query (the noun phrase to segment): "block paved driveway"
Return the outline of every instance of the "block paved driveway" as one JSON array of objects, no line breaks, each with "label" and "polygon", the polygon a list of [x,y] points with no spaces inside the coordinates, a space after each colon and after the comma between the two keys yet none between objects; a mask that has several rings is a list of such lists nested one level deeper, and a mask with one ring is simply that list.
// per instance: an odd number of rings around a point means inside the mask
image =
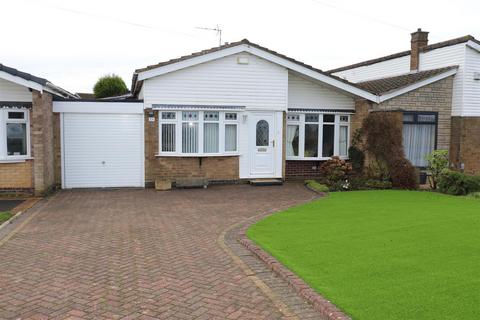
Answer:
[{"label": "block paved driveway", "polygon": [[[299,184],[285,184],[284,186],[256,187],[247,185],[215,186],[208,189],[174,190],[167,193],[150,190],[73,190],[60,192],[47,203],[34,208],[19,220],[32,219],[18,229],[8,240],[0,244],[0,319],[255,319],[308,318],[301,316],[303,311],[313,317],[309,305],[295,304],[296,316],[285,316],[271,298],[260,289],[217,242],[218,235],[231,226],[250,217],[269,210],[285,208],[312,198],[312,193]],[[279,296],[285,304],[290,305],[289,297],[280,292]],[[273,275],[266,275],[276,281]]]}]

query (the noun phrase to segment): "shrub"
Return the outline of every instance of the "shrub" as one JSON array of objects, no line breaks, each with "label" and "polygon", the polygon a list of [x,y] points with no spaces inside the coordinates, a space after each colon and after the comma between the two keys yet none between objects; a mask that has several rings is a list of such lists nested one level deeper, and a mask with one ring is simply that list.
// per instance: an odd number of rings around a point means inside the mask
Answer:
[{"label": "shrub", "polygon": [[117,96],[125,94],[128,92],[127,86],[126,85],[122,78],[114,74],[106,75],[98,79],[93,89],[95,98],[99,99],[104,98]]},{"label": "shrub", "polygon": [[467,176],[460,172],[444,169],[439,176],[438,187],[439,191],[443,193],[454,195],[464,195],[468,193]]},{"label": "shrub", "polygon": [[308,187],[318,192],[328,193],[329,192],[329,188],[325,184],[321,184],[314,180],[306,180],[305,183]]},{"label": "shrub", "polygon": [[441,172],[439,177],[438,188],[440,192],[453,195],[464,195],[480,191],[480,176],[472,176],[456,171],[446,169]]},{"label": "shrub", "polygon": [[393,163],[399,158],[404,158],[403,143],[402,123],[398,118],[397,113],[387,112],[372,112],[364,120],[362,128],[365,134],[365,148],[368,153],[373,155],[378,160],[384,162],[388,165]]},{"label": "shrub", "polygon": [[480,199],[480,192],[475,192],[468,194],[468,197],[475,199]]},{"label": "shrub", "polygon": [[428,161],[427,170],[428,174],[430,175],[429,180],[430,187],[436,190],[440,174],[443,170],[448,169],[449,162],[448,151],[446,150],[436,150],[426,157],[427,163]]},{"label": "shrub", "polygon": [[352,171],[352,165],[344,160],[341,159],[337,156],[333,156],[331,159],[326,161],[321,165],[321,169],[324,174],[328,184],[331,185],[335,184],[340,181],[345,180],[348,173]]},{"label": "shrub", "polygon": [[348,154],[350,162],[352,165],[352,169],[357,173],[361,174],[363,171],[365,163],[365,154],[361,148],[362,131],[361,129],[357,129],[354,133],[352,137],[352,145],[350,146],[348,150]]},{"label": "shrub", "polygon": [[390,181],[386,180],[382,180],[372,179],[359,177],[355,177],[351,179],[350,180],[350,184],[351,190],[371,190],[386,189],[390,189],[392,188],[392,184]]},{"label": "shrub", "polygon": [[390,175],[393,188],[408,189],[418,189],[418,179],[419,175],[416,168],[406,159],[400,158],[393,162],[390,166]]},{"label": "shrub", "polygon": [[370,178],[370,179],[379,180],[390,180],[390,176],[388,167],[385,162],[372,159],[369,163],[368,167],[366,169],[366,176]]},{"label": "shrub", "polygon": [[[390,112],[371,112],[365,119],[361,128],[365,132],[366,148],[367,152],[374,157],[381,170],[385,166],[394,188],[410,189],[414,189],[418,188],[418,174],[415,168],[405,157],[403,146],[402,122],[399,118],[399,114]],[[381,171],[380,175],[384,175]],[[369,172],[370,176],[373,173]]]}]

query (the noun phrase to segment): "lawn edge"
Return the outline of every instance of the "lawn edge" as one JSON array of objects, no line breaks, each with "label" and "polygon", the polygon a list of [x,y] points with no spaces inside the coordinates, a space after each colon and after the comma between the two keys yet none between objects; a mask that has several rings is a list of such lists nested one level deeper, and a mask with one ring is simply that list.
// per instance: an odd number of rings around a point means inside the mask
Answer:
[{"label": "lawn edge", "polygon": [[37,197],[31,197],[33,198],[28,198],[22,203],[18,205],[14,208],[11,210],[12,216],[7,220],[0,224],[0,230],[11,224],[16,220],[25,212],[29,209],[31,208],[43,198]]},{"label": "lawn edge", "polygon": [[[291,271],[279,261],[249,239],[246,233],[249,227],[274,212],[270,212],[255,217],[255,219],[243,224],[241,228],[238,230],[237,241],[242,245],[267,266],[267,268],[271,270],[285,281],[303,298],[312,305],[315,310],[320,313],[321,317],[327,320],[350,320],[352,319],[331,302],[318,293],[303,280]],[[316,199],[327,196],[328,194],[313,191],[318,195]],[[309,190],[314,191],[309,188],[305,186]]]}]

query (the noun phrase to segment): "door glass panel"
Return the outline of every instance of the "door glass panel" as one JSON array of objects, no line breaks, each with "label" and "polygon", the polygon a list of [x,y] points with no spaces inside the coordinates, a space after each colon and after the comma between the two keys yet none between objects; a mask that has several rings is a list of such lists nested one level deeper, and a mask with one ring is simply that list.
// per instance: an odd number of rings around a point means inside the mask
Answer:
[{"label": "door glass panel", "polygon": [[269,144],[269,126],[268,122],[264,120],[261,120],[257,122],[256,127],[256,146],[268,146]]}]

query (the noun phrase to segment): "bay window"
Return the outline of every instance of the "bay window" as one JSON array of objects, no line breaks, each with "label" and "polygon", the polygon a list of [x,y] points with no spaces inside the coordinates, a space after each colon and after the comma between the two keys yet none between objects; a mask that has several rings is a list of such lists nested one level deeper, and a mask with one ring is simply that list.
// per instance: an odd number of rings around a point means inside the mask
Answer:
[{"label": "bay window", "polygon": [[160,155],[192,156],[223,155],[235,154],[238,150],[238,133],[237,112],[207,111],[160,111],[160,118],[159,129]]},{"label": "bay window", "polygon": [[294,160],[325,160],[335,155],[345,158],[348,156],[349,134],[349,116],[338,114],[304,113],[288,113],[287,118],[286,147],[287,159]]},{"label": "bay window", "polygon": [[29,156],[29,126],[28,111],[26,110],[9,108],[0,109],[0,160],[7,160],[24,159]]}]

